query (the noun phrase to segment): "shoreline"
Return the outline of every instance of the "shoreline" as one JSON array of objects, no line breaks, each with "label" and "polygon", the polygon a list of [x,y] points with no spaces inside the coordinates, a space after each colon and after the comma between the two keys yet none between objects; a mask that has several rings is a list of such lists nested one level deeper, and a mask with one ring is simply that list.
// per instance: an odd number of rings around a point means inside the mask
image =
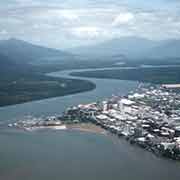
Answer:
[{"label": "shoreline", "polygon": [[[46,129],[58,131],[58,130],[63,131],[74,130],[72,131],[86,132],[96,134],[102,134],[107,135],[109,132],[103,128],[97,125],[90,122],[85,122],[87,123],[76,123],[68,124],[64,123],[60,125],[54,125],[42,126],[26,127],[18,127],[18,129],[22,129],[22,130],[30,132],[33,131],[40,131]],[[13,127],[13,125],[11,124],[9,124],[8,127]]]},{"label": "shoreline", "polygon": [[92,123],[79,123],[77,124],[67,124],[66,126],[67,130],[74,130],[82,132],[86,132],[98,134],[106,134],[109,132],[99,126],[96,125]]},{"label": "shoreline", "polygon": [[178,120],[180,119],[180,113],[179,109],[180,103],[180,94],[175,92],[169,91],[161,86],[141,85],[136,91],[131,93],[126,96],[113,96],[109,99],[105,101],[100,101],[87,104],[81,104],[67,108],[61,116],[53,116],[42,119],[32,119],[20,121],[13,124],[9,124],[9,127],[15,127],[27,130],[33,130],[45,128],[57,130],[72,130],[102,134],[109,134],[108,132],[124,138],[132,144],[135,144],[155,154],[161,155],[176,160],[180,160],[180,124]]}]

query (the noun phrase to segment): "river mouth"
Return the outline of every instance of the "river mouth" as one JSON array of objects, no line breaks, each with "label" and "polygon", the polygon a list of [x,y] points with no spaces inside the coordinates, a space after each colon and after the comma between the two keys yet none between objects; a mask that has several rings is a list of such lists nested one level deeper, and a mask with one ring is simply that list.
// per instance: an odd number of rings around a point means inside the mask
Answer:
[{"label": "river mouth", "polygon": [[[56,97],[45,99],[29,102],[22,104],[11,105],[11,106],[0,107],[0,122],[8,122],[15,121],[21,119],[25,116],[31,115],[37,117],[43,117],[61,114],[67,107],[72,106],[79,104],[84,104],[102,100],[112,96],[113,95],[126,95],[127,93],[136,89],[138,85],[137,81],[122,80],[112,79],[104,79],[96,78],[78,77],[69,75],[74,72],[83,72],[91,70],[95,70],[122,69],[127,69],[148,68],[152,68],[152,66],[148,67],[118,67],[110,68],[84,69],[68,70],[55,72],[46,74],[46,75],[55,77],[59,77],[71,79],[78,79],[87,80],[92,82],[96,84],[96,88],[90,91],[83,92],[76,94],[72,94],[64,96]],[[161,66],[153,66],[153,68],[159,67]],[[167,67],[162,66],[161,68]]]},{"label": "river mouth", "polygon": [[[68,75],[72,72],[78,71],[80,70],[69,70],[67,71],[62,71],[46,74],[49,76],[66,78],[71,79],[81,79],[88,80],[96,84],[96,88],[91,91],[88,91],[76,94],[72,94],[64,96],[57,97],[51,98],[35,101],[29,102],[22,104],[18,104],[9,106],[1,107],[0,110],[0,120],[1,122],[21,119],[25,116],[31,115],[32,116],[38,117],[43,116],[48,116],[60,114],[67,108],[71,106],[84,103],[88,103],[105,99],[108,97],[110,97],[114,94],[119,95],[124,95],[128,92],[135,89],[138,85],[138,83],[136,82],[131,81],[115,80],[103,79],[87,78],[83,78],[75,77]],[[90,69],[84,69],[84,71],[88,70]]]}]

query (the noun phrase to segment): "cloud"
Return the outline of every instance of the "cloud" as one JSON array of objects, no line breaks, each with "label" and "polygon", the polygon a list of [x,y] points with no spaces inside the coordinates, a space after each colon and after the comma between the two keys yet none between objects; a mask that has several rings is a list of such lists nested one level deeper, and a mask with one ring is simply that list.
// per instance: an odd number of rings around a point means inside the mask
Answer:
[{"label": "cloud", "polygon": [[65,10],[61,12],[60,15],[61,16],[66,19],[71,21],[78,20],[79,16],[75,13],[71,11],[67,11]]},{"label": "cloud", "polygon": [[77,37],[75,38],[86,39],[93,39],[102,38],[106,37],[107,39],[108,34],[107,30],[104,29],[100,27],[90,26],[84,26],[82,27],[77,27],[72,29],[71,33],[75,36]]},{"label": "cloud", "polygon": [[101,32],[100,28],[94,27],[76,27],[78,28],[73,28],[72,31],[72,33],[76,36],[80,38],[84,37],[88,37],[93,38],[99,36],[100,32]]},{"label": "cloud", "polygon": [[0,30],[0,35],[7,35],[9,33],[4,29],[2,30]]},{"label": "cloud", "polygon": [[115,18],[113,22],[112,23],[113,26],[117,26],[117,25],[130,23],[130,20],[131,22],[134,18],[134,15],[131,13],[127,12],[125,13],[121,13],[116,17]]},{"label": "cloud", "polygon": [[152,39],[180,38],[180,19],[178,6],[174,7],[176,3],[165,3],[165,0],[152,0],[151,3],[144,0],[137,1],[133,0],[122,1],[112,0],[98,0],[94,1],[86,0],[69,0],[65,1],[59,0],[10,0],[14,4],[5,3],[1,6],[0,17],[0,29],[5,29],[7,33],[1,33],[1,39],[4,37],[11,36],[34,42],[45,44],[52,47],[61,48],[62,46],[69,47],[74,43],[71,42],[78,42],[76,45],[86,44],[87,42],[92,41],[96,42],[128,35],[140,36]]}]

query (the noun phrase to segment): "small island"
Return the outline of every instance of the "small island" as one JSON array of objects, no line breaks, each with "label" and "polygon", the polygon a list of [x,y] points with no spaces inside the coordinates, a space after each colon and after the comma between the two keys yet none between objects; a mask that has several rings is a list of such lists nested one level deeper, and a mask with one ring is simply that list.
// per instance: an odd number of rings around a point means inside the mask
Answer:
[{"label": "small island", "polygon": [[65,130],[66,129],[83,130],[98,133],[110,133],[118,136],[124,138],[132,144],[136,145],[154,153],[154,154],[176,160],[180,160],[180,95],[179,90],[169,88],[162,85],[140,84],[138,88],[133,92],[131,92],[125,96],[114,96],[103,101],[90,103],[91,104],[80,104],[76,106],[67,108],[63,114],[59,116],[50,117],[43,119],[42,118],[38,119],[36,118],[27,120],[19,121],[13,124],[9,124],[8,126],[27,130],[31,130],[49,128]]}]

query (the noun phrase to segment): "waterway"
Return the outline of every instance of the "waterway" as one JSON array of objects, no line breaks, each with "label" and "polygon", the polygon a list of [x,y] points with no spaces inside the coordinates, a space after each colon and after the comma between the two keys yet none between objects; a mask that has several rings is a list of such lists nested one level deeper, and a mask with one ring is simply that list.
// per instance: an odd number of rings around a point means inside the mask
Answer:
[{"label": "waterway", "polygon": [[[25,180],[23,179],[32,180],[61,180],[77,180],[108,180],[112,179],[133,180],[161,180],[159,179],[168,180],[180,180],[180,163],[173,161],[156,157],[151,153],[132,145],[125,141],[116,137],[98,134],[68,130],[69,131],[56,131],[48,130],[40,132],[36,131],[32,132],[22,132],[5,128],[7,123],[22,119],[28,115],[34,116],[36,117],[61,114],[67,107],[78,104],[92,102],[105,99],[113,94],[118,95],[124,95],[136,88],[138,84],[137,82],[128,81],[88,78],[80,78],[90,80],[95,83],[97,87],[92,91],[61,97],[53,98],[0,108],[0,179],[5,180]],[[73,71],[64,71],[48,74],[52,76],[63,77],[70,78],[69,73]]]}]

